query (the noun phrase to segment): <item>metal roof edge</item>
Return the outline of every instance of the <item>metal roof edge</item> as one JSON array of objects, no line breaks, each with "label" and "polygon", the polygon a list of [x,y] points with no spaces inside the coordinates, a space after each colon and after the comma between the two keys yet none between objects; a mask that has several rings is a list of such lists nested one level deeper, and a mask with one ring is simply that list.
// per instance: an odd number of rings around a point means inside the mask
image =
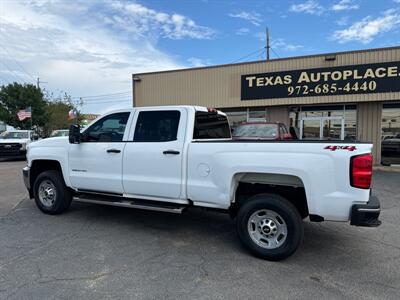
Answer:
[{"label": "metal roof edge", "polygon": [[339,55],[357,53],[364,53],[380,51],[393,50],[400,50],[400,46],[393,46],[387,47],[364,49],[345,51],[324,53],[318,54],[307,55],[295,56],[283,58],[278,58],[269,60],[269,61],[265,60],[261,60],[245,62],[235,63],[221,64],[201,67],[187,68],[168,70],[137,73],[133,73],[131,77],[142,75],[147,75],[168,73],[190,71],[197,70],[201,70],[215,68],[220,68],[241,65],[249,64],[266,63],[278,61],[291,60],[309,58],[320,57],[332,55]]}]

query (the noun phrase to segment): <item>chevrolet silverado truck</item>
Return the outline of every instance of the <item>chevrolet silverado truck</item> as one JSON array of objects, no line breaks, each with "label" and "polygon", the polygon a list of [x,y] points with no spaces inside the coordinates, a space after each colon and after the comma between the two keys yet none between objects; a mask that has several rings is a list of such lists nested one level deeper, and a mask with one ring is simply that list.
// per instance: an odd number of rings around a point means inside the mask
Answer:
[{"label": "chevrolet silverado truck", "polygon": [[163,107],[144,107],[113,111],[98,118],[82,131],[77,124],[71,126],[69,136],[43,139],[28,146],[27,165],[23,170],[24,181],[31,197],[41,211],[47,214],[60,214],[68,209],[72,200],[90,203],[177,213],[193,207],[201,207],[227,213],[235,219],[238,235],[243,244],[256,256],[269,260],[281,260],[294,253],[303,240],[303,218],[314,222],[329,221],[349,222],[353,225],[374,227],[379,225],[380,204],[377,198],[371,195],[372,159],[371,144],[327,141],[275,141],[233,140],[226,115],[214,109],[194,106],[167,106]]},{"label": "chevrolet silverado truck", "polygon": [[34,135],[33,131],[27,130],[11,130],[9,131],[5,131],[0,134],[0,158],[11,158],[15,159],[20,158],[25,158],[27,145],[34,139]]}]

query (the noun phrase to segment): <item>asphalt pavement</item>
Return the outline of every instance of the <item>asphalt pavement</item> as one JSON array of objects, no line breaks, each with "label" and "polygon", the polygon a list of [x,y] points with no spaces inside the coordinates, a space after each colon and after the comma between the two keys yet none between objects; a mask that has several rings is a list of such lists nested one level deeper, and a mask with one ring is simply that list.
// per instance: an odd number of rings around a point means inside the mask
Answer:
[{"label": "asphalt pavement", "polygon": [[380,198],[383,209],[381,217],[383,224],[377,228],[357,228],[344,223],[325,222],[321,223],[305,222],[305,239],[298,251],[289,259],[279,262],[269,262],[251,256],[241,245],[234,229],[234,223],[227,215],[195,209],[180,215],[104,206],[73,203],[70,210],[63,215],[53,216],[42,214],[27,196],[20,173],[25,162],[0,162],[0,299],[216,299],[308,299],[313,298],[338,299],[400,299],[400,173],[377,172],[374,177],[374,193]]}]

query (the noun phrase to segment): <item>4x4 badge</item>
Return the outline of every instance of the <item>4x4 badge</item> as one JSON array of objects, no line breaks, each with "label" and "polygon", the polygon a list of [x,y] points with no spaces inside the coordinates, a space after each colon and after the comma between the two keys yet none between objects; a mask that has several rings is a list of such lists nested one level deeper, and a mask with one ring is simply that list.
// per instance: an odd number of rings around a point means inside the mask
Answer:
[{"label": "4x4 badge", "polygon": [[329,145],[330,146],[326,146],[324,149],[332,151],[340,150],[344,150],[353,151],[357,149],[356,146],[351,146],[347,145],[343,146]]}]

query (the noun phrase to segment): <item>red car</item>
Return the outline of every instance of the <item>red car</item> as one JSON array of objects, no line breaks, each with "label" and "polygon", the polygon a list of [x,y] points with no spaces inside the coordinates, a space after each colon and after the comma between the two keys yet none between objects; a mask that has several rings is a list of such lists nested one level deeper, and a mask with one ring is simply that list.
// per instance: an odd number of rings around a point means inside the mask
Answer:
[{"label": "red car", "polygon": [[233,130],[232,135],[233,139],[258,140],[289,140],[293,139],[291,135],[288,131],[284,123],[260,122],[244,122],[239,125]]}]

